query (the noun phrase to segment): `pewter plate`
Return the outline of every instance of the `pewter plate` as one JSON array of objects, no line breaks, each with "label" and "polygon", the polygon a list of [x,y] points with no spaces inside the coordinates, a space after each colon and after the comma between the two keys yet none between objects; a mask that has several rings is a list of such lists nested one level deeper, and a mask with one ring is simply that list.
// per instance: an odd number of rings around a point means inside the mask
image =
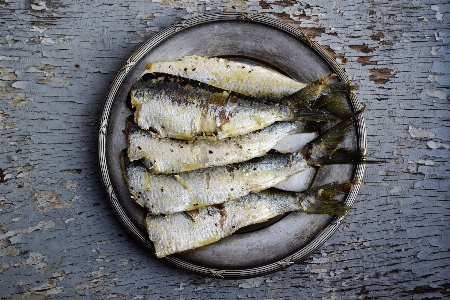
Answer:
[{"label": "pewter plate", "polygon": [[[300,30],[277,20],[260,15],[235,14],[213,14],[196,17],[174,25],[156,34],[134,53],[119,72],[112,84],[105,103],[99,130],[99,162],[102,178],[109,200],[119,219],[128,230],[144,247],[153,252],[153,247],[143,226],[145,211],[131,200],[120,166],[119,154],[126,146],[126,141],[123,133],[126,117],[133,113],[126,103],[128,94],[132,85],[140,76],[148,62],[173,60],[189,55],[216,56],[248,61],[267,66],[305,83],[334,72],[340,81],[349,82],[345,72],[329,53],[315,41],[310,39]],[[226,278],[239,278],[257,276],[283,269],[292,264],[303,260],[322,245],[337,229],[344,217],[336,218],[329,216],[298,213],[291,213],[266,225],[242,231],[213,244],[179,254],[169,256],[164,259],[181,268],[201,274]],[[364,165],[334,165],[318,170],[311,185],[315,186],[337,181],[356,179],[363,180]],[[345,140],[343,146],[365,150],[366,146],[365,122],[361,113],[355,123],[355,127]],[[350,207],[355,200],[360,183],[341,199]],[[349,109],[356,110],[361,108],[356,96],[352,93],[348,100]]]}]

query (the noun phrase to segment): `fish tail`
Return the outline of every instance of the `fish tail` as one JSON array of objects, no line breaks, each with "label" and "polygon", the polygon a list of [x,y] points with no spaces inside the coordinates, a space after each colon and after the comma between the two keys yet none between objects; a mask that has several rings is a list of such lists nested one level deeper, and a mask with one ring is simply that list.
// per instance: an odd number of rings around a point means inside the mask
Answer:
[{"label": "fish tail", "polygon": [[342,183],[333,183],[309,189],[309,190],[302,194],[301,206],[303,207],[304,212],[308,213],[319,214],[327,214],[339,216],[342,216],[346,214],[350,208],[342,202],[335,199],[338,194],[347,193],[352,189],[353,185],[354,185],[360,182],[356,180],[354,181],[349,181]]},{"label": "fish tail", "polygon": [[333,83],[327,83],[328,81],[334,75],[328,75],[313,82],[304,88],[285,99],[287,105],[294,114],[296,119],[304,121],[329,122],[338,119],[344,119],[350,117],[352,114],[347,105],[347,98],[349,94],[354,92],[357,87],[350,83],[339,82]]},{"label": "fish tail", "polygon": [[358,114],[360,114],[363,110],[354,113],[352,118],[342,121],[323,134],[320,135],[308,143],[301,151],[304,157],[310,166],[319,166],[333,164],[379,164],[385,162],[382,160],[366,160],[365,150],[362,149],[358,150],[353,150],[344,148],[340,148],[340,145],[351,128],[354,127],[354,120]]},{"label": "fish tail", "polygon": [[385,160],[381,159],[370,160],[366,158],[365,152],[362,150],[353,150],[351,149],[341,148],[334,151],[330,156],[321,158],[319,163],[320,165],[341,164],[382,164],[386,162]]},{"label": "fish tail", "polygon": [[311,141],[302,149],[302,153],[307,160],[310,165],[319,165],[323,162],[324,158],[330,157],[333,153],[339,149],[341,143],[344,139],[349,130],[354,126],[354,122],[353,118],[351,118],[341,122],[334,126],[326,132],[320,135]]}]

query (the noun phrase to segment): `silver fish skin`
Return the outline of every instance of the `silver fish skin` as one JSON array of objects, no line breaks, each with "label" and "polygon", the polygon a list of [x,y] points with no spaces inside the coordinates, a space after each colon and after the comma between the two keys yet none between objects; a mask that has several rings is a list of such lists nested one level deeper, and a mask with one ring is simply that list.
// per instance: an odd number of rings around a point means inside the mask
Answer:
[{"label": "silver fish skin", "polygon": [[[346,213],[348,209],[344,204],[329,197],[323,197],[319,194],[324,194],[329,187],[325,186],[303,193],[291,193],[272,191],[265,191],[253,194],[219,205],[205,207],[195,211],[187,212],[188,218],[185,213],[178,213],[164,216],[146,215],[146,226],[149,237],[155,246],[156,257],[162,257],[175,253],[193,249],[210,244],[230,235],[243,227],[265,221],[282,214],[294,211],[303,211],[307,213],[312,213],[342,215]],[[337,184],[333,187],[334,193],[333,197],[339,192],[344,192],[352,188],[350,183]]]},{"label": "silver fish skin", "polygon": [[188,141],[166,138],[156,138],[152,132],[140,129],[138,125],[128,119],[127,126],[128,157],[130,161],[142,160],[143,165],[151,172],[158,174],[166,174],[177,173],[215,166],[219,166],[246,161],[256,157],[263,156],[277,144],[280,140],[293,133],[303,132],[305,129],[304,123],[279,122],[263,129],[252,133],[240,136],[215,140],[203,139]]},{"label": "silver fish skin", "polygon": [[294,111],[285,105],[269,105],[235,94],[206,85],[199,86],[197,82],[167,75],[155,78],[138,81],[131,90],[131,104],[135,109],[135,121],[142,129],[147,130],[151,129],[157,133],[158,137],[163,138],[167,137],[185,140],[191,140],[207,136],[219,139],[234,136],[243,135],[266,127],[278,121],[292,121],[295,116]]},{"label": "silver fish skin", "polygon": [[[223,203],[252,193],[261,191],[273,186],[295,174],[308,168],[307,162],[300,153],[289,154],[269,153],[265,156],[241,163],[218,167],[214,167],[184,172],[173,175],[154,174],[150,172],[139,162],[123,163],[125,177],[131,195],[135,202],[145,208],[152,214],[168,214],[196,209],[210,205]],[[126,154],[122,154],[122,159],[126,158]]]},{"label": "silver fish skin", "polygon": [[271,69],[265,67],[252,65],[223,58],[192,55],[193,56],[185,56],[177,60],[173,61],[152,62],[148,64],[146,69],[142,75],[150,73],[165,73],[183,77],[195,80],[229,91],[233,91],[244,95],[257,97],[263,99],[279,99],[294,93],[305,87],[307,84],[300,82]]}]

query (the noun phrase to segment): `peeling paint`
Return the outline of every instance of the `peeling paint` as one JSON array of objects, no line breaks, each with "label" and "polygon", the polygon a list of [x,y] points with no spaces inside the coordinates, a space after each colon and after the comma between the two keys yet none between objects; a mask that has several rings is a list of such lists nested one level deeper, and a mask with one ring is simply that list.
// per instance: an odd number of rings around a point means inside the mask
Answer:
[{"label": "peeling paint", "polygon": [[417,162],[420,164],[424,164],[422,165],[430,166],[434,165],[434,162],[430,160],[422,160],[422,159]]},{"label": "peeling paint", "polygon": [[357,62],[361,64],[362,66],[371,65],[377,65],[377,62],[371,61],[372,57],[373,56],[364,56],[362,57],[358,57]]},{"label": "peeling paint", "polygon": [[19,254],[19,250],[16,247],[12,246],[8,246],[8,247],[0,249],[0,257],[9,256],[17,256]]},{"label": "peeling paint", "polygon": [[438,21],[443,21],[443,18],[444,14],[440,13],[440,10],[438,5],[431,5],[431,9],[434,11],[436,11],[436,15],[435,16]]},{"label": "peeling paint", "polygon": [[77,183],[75,183],[71,180],[64,180],[63,182],[62,180],[61,187],[66,189],[72,192],[76,190],[76,188],[80,185]]},{"label": "peeling paint", "polygon": [[0,275],[3,275],[4,272],[10,268],[10,264],[7,262],[1,262],[0,265]]},{"label": "peeling paint", "polygon": [[441,149],[439,148],[446,149],[450,149],[450,144],[446,144],[432,141],[428,141],[427,144],[428,147],[432,149]]},{"label": "peeling paint", "polygon": [[5,67],[1,67],[0,70],[0,80],[11,81],[16,80],[17,78],[17,77],[14,73],[14,69]]},{"label": "peeling paint", "polygon": [[373,52],[375,49],[371,47],[366,44],[362,44],[364,45],[350,45],[349,47],[359,52],[367,54]]},{"label": "peeling paint", "polygon": [[45,1],[36,1],[30,5],[30,8],[33,10],[39,11],[46,10],[46,5]]},{"label": "peeling paint", "polygon": [[[12,86],[2,84],[2,82],[0,79],[0,98],[5,99],[11,99],[11,102],[12,106],[20,107],[31,101],[33,101],[33,97],[27,97],[26,98],[25,93],[19,93],[14,91],[10,91]],[[17,77],[12,77],[12,75],[7,75],[5,76],[10,76],[10,78],[15,78]],[[17,76],[14,73],[13,76]],[[7,82],[8,81],[4,81],[3,83]],[[11,79],[14,80],[16,79]]]},{"label": "peeling paint", "polygon": [[69,79],[65,77],[56,77],[54,71],[56,67],[48,64],[37,67],[29,67],[26,71],[26,72],[31,73],[44,73],[46,77],[39,77],[37,80],[38,83],[43,84],[47,84],[54,85],[52,84],[67,86],[69,83]]},{"label": "peeling paint", "polygon": [[45,257],[45,256],[38,252],[30,252],[29,255],[28,259],[17,264],[14,266],[31,266],[35,268],[36,272],[40,273],[53,269],[53,266],[49,265],[44,261]]},{"label": "peeling paint", "polygon": [[31,195],[30,201],[37,202],[37,207],[38,211],[42,212],[46,212],[55,209],[60,209],[71,210],[74,202],[80,198],[79,196],[71,197],[69,200],[65,201],[62,200],[62,195],[53,190],[36,190],[32,196]]},{"label": "peeling paint", "polygon": [[252,288],[256,288],[260,287],[263,282],[263,278],[256,278],[252,279],[248,279],[242,280],[243,282],[239,284],[239,287],[245,289]]},{"label": "peeling paint", "polygon": [[25,233],[31,233],[35,231],[42,231],[50,229],[55,227],[55,223],[52,221],[40,221],[36,226],[25,228],[20,228],[12,230],[0,235],[0,240],[6,239]]},{"label": "peeling paint", "polygon": [[28,177],[30,171],[34,170],[34,165],[28,164],[27,165],[19,167],[18,166],[16,178],[21,178]]},{"label": "peeling paint", "polygon": [[434,138],[435,136],[435,134],[431,132],[425,130],[421,128],[416,128],[412,126],[409,126],[409,132],[411,136],[411,137],[416,138]]},{"label": "peeling paint", "polygon": [[402,187],[400,186],[394,186],[393,188],[388,191],[393,194],[397,194],[401,192],[402,191]]},{"label": "peeling paint", "polygon": [[442,100],[444,100],[448,99],[448,95],[445,91],[437,89],[425,89],[423,90],[427,96],[432,97],[438,98]]},{"label": "peeling paint", "polygon": [[0,108],[0,129],[5,129],[6,127],[6,126],[3,122],[9,115],[5,113],[5,111]]},{"label": "peeling paint", "polygon": [[60,181],[60,179],[58,178],[45,178],[44,181],[46,184],[51,185],[56,183]]},{"label": "peeling paint", "polygon": [[135,18],[141,20],[153,20],[155,17],[155,15],[151,13],[142,11],[138,12],[138,13]]},{"label": "peeling paint", "polygon": [[82,169],[68,169],[63,171],[65,172],[63,173],[73,175],[77,174],[81,174],[82,173]]},{"label": "peeling paint", "polygon": [[395,74],[390,69],[386,68],[378,68],[374,69],[370,69],[369,71],[371,74],[370,73],[369,79],[376,84],[383,84],[387,83],[390,79],[395,77]]},{"label": "peeling paint", "polygon": [[14,61],[16,62],[20,60],[20,57],[10,56],[8,56],[0,55],[0,61]]}]

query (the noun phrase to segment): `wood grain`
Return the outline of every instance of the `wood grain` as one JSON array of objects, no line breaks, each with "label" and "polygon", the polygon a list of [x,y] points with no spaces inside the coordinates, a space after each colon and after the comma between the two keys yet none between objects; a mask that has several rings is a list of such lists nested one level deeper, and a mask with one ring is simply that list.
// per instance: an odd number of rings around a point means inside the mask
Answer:
[{"label": "wood grain", "polygon": [[[448,237],[450,224],[449,113],[450,54],[449,39],[450,5],[445,1],[332,1],[219,1],[215,0],[197,1],[66,1],[22,1],[0,0],[0,219],[0,299],[120,298],[125,299],[298,299],[306,297],[317,299],[442,299],[450,297],[450,241]],[[97,128],[105,96],[114,77],[129,56],[154,33],[174,23],[199,14],[220,11],[258,12],[284,21],[303,30],[330,50],[359,88],[358,97],[365,106],[369,157],[387,159],[384,165],[369,166],[355,207],[337,233],[318,251],[304,262],[267,276],[242,280],[220,280],[186,273],[152,257],[130,237],[111,210],[102,187],[97,162]]]}]

